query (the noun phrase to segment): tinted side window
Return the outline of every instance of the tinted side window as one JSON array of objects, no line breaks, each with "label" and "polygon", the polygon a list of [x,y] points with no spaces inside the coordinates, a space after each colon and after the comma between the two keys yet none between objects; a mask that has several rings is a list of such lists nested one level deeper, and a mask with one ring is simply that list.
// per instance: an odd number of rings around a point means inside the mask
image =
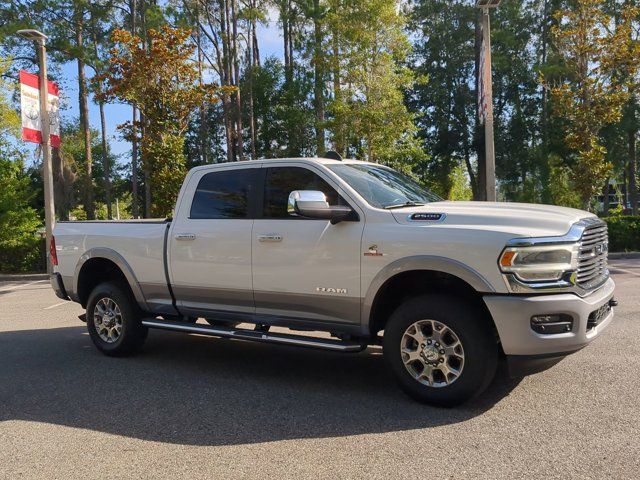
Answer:
[{"label": "tinted side window", "polygon": [[265,182],[263,214],[264,218],[295,218],[288,214],[287,209],[289,195],[292,191],[299,190],[314,190],[324,192],[330,205],[346,205],[346,203],[340,196],[335,189],[315,173],[307,169],[299,167],[275,167],[267,169]]},{"label": "tinted side window", "polygon": [[191,207],[190,218],[195,219],[244,219],[249,218],[250,202],[250,197],[254,189],[254,181],[256,169],[243,169],[241,170],[232,170],[210,173],[203,176],[198,185]]}]

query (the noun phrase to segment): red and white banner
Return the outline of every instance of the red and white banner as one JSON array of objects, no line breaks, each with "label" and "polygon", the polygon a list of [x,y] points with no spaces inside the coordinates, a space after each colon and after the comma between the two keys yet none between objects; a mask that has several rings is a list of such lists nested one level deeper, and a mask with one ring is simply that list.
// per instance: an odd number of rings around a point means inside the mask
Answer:
[{"label": "red and white banner", "polygon": [[[20,70],[21,104],[22,130],[22,139],[29,142],[42,143],[42,135],[40,109],[39,76]],[[60,147],[60,142],[59,90],[55,83],[48,81],[48,97],[47,110],[49,114],[50,132],[50,139],[52,147]]]}]

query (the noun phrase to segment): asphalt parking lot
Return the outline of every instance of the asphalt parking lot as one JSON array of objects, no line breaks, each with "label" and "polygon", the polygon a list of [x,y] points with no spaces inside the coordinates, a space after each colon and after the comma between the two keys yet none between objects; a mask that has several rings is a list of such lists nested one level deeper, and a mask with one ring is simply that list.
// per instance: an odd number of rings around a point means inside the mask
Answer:
[{"label": "asphalt parking lot", "polygon": [[377,348],[353,356],[152,331],[142,355],[119,360],[99,355],[78,318],[80,306],[57,299],[46,282],[0,283],[0,478],[264,478],[435,478],[505,479],[526,478],[636,479],[640,472],[640,260],[620,260],[611,262],[620,304],[614,324],[595,343],[543,373],[515,381],[501,373],[480,400],[451,411],[416,404],[397,390]]}]

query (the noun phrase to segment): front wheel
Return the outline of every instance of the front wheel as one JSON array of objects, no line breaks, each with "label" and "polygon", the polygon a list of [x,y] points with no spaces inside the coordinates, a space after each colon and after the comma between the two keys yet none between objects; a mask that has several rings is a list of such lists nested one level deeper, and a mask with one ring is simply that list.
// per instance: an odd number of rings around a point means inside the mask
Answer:
[{"label": "front wheel", "polygon": [[384,355],[400,386],[411,397],[427,404],[450,407],[458,405],[480,394],[488,386],[495,374],[497,364],[498,348],[487,321],[474,307],[453,297],[442,295],[425,295],[408,300],[395,311],[385,327],[384,340]]},{"label": "front wheel", "polygon": [[106,282],[97,286],[91,294],[87,304],[87,326],[89,334],[95,346],[103,353],[110,356],[124,356],[136,353],[142,348],[147,336],[148,330],[141,322],[142,315],[135,300],[127,287],[119,283],[111,282]]}]

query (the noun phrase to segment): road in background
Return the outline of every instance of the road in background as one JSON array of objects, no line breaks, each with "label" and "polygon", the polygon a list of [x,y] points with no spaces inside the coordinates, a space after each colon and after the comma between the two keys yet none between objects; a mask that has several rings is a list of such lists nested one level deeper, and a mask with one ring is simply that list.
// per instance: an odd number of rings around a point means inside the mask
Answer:
[{"label": "road in background", "polygon": [[619,302],[614,323],[599,340],[547,371],[515,382],[500,374],[480,401],[450,411],[416,404],[399,392],[385,368],[379,348],[357,355],[344,355],[151,330],[143,355],[122,359],[104,357],[94,348],[78,315],[82,313],[80,306],[57,299],[46,282],[0,283],[0,478],[230,478],[368,478],[472,478],[511,479],[522,478],[638,479],[640,458],[640,260],[611,261]]}]

